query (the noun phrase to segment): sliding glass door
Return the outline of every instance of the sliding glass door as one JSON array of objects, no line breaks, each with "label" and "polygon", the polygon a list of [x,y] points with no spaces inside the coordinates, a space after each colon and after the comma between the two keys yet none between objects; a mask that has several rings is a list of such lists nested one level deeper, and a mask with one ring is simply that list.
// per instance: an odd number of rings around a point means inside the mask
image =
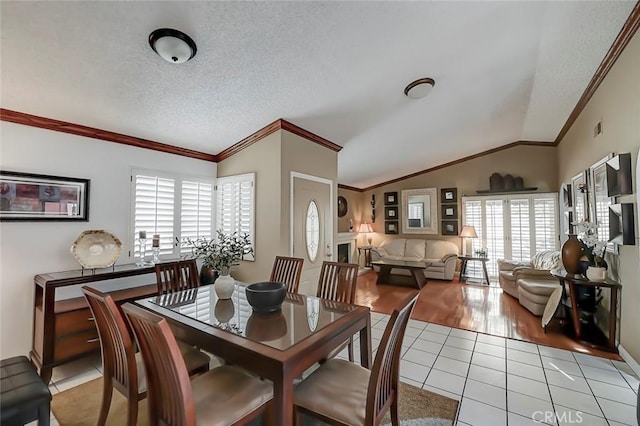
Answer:
[{"label": "sliding glass door", "polygon": [[[497,266],[496,259],[502,258],[520,261],[527,261],[538,251],[557,249],[559,244],[558,221],[558,210],[557,193],[541,193],[537,194],[524,194],[463,197],[463,225],[470,225],[475,227],[478,238],[472,240],[473,251],[486,247],[489,259],[486,266],[491,277],[497,277]],[[480,275],[478,262],[470,262],[469,267],[469,273],[473,275]]]}]

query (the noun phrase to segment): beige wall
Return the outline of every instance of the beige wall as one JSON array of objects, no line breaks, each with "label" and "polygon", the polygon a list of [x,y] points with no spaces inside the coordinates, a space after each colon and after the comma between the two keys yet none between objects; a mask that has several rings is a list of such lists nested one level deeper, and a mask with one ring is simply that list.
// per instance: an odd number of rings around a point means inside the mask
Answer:
[{"label": "beige wall", "polygon": [[[459,214],[458,223],[461,227],[461,195],[477,195],[476,190],[489,189],[489,178],[492,173],[497,172],[503,175],[508,173],[514,176],[519,176],[523,178],[525,187],[538,187],[538,192],[556,192],[558,187],[558,170],[556,148],[552,147],[526,146],[516,146],[434,171],[423,174],[364,192],[360,205],[363,217],[370,222],[371,207],[370,205],[371,195],[375,193],[376,205],[376,220],[373,226],[375,233],[373,240],[373,245],[378,245],[385,239],[398,237],[409,238],[446,239],[460,245],[460,237],[436,235],[384,235],[384,192],[398,191],[398,204],[401,210],[401,190],[420,188],[437,188],[439,199],[440,188],[457,187]],[[440,221],[440,205],[438,201],[438,216]]]},{"label": "beige wall", "polygon": [[[581,114],[558,146],[559,182],[568,182],[572,176],[585,169],[609,153],[631,152],[632,164],[636,164],[637,156],[640,145],[640,86],[638,79],[640,72],[640,33],[637,33],[618,60]],[[640,267],[638,243],[638,232],[636,229],[636,246],[621,246],[619,259],[608,259],[612,272],[618,275],[623,288],[621,303],[620,343],[636,361],[640,361],[640,333],[637,328],[640,323]],[[601,120],[603,125],[603,133],[596,138],[593,137],[594,126]],[[635,195],[620,197],[618,202],[635,202]],[[634,182],[637,182],[637,171],[634,166]],[[634,183],[634,191],[638,193],[639,187]],[[639,217],[636,213],[636,225]]]},{"label": "beige wall", "polygon": [[[287,131],[282,131],[282,158],[281,185],[282,197],[281,201],[282,211],[281,219],[282,235],[281,247],[285,248],[284,253],[289,254],[290,228],[290,172],[294,171],[331,180],[333,185],[334,204],[337,199],[337,159],[338,153],[334,151]],[[333,224],[333,236],[334,242],[338,222],[334,219]],[[333,217],[337,218],[335,203]]]},{"label": "beige wall", "polygon": [[256,201],[255,210],[255,262],[244,261],[232,271],[234,278],[247,282],[263,281],[268,279],[272,266],[274,257],[274,242],[280,241],[281,230],[280,225],[281,205],[279,201],[281,196],[280,176],[281,164],[281,131],[277,131],[226,159],[218,163],[218,176],[222,177],[254,172],[256,173],[255,190]]},{"label": "beige wall", "polygon": [[359,231],[357,225],[364,221],[371,222],[370,216],[370,210],[367,211],[367,215],[365,218],[365,202],[367,203],[370,201],[365,201],[364,194],[361,192],[338,188],[338,196],[343,196],[347,200],[348,208],[346,215],[338,219],[338,225],[337,232],[349,232],[349,221],[351,218],[353,225],[353,231],[355,232]]},{"label": "beige wall", "polygon": [[[286,131],[279,130],[226,159],[218,163],[218,176],[222,177],[252,172],[256,173],[256,220],[255,262],[242,262],[232,274],[236,279],[247,282],[262,281],[268,279],[273,263],[274,257],[278,255],[288,256],[290,236],[290,172],[294,171],[333,180],[334,196],[336,192],[337,166],[337,153],[301,137]],[[333,227],[334,240],[337,225],[335,220]]]}]

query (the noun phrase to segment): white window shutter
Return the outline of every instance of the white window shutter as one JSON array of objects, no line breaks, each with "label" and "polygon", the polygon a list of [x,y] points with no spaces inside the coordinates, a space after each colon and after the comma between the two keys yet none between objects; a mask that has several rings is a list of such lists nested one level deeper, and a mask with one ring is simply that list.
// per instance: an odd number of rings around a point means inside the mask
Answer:
[{"label": "white window shutter", "polygon": [[[202,182],[187,180],[182,180],[181,203],[180,240],[183,241],[186,237],[194,240],[200,237],[210,239],[212,236],[213,214],[212,210],[213,196],[213,184],[209,182]],[[187,254],[191,253],[191,248],[185,246],[181,248],[181,254]]]},{"label": "white window shutter", "polygon": [[511,259],[522,262],[527,261],[531,258],[530,243],[530,205],[528,198],[513,198],[509,200],[511,234]]},{"label": "white window shutter", "polygon": [[173,242],[175,234],[174,229],[175,180],[146,174],[134,174],[134,190],[135,196],[133,236],[134,240],[134,257],[138,257],[140,252],[140,246],[138,238],[139,231],[147,231],[147,240],[145,256],[152,255],[151,243],[154,232],[161,235],[161,255],[172,255],[174,248]]},{"label": "white window shutter", "polygon": [[557,201],[555,197],[539,198],[534,198],[533,202],[534,206],[535,246],[535,251],[538,252],[546,250],[552,250],[556,249],[558,245],[557,216]]},{"label": "white window shutter", "polygon": [[[241,235],[247,234],[252,245],[255,248],[255,173],[218,178],[216,188],[216,205],[217,209],[216,222],[216,230],[219,230],[226,234],[237,232]],[[254,260],[253,256],[244,258],[246,260]]]}]

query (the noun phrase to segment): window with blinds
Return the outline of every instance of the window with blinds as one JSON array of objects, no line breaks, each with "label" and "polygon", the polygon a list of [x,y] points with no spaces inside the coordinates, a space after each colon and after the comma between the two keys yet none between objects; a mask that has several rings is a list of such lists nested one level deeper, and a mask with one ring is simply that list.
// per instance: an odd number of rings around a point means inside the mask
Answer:
[{"label": "window with blinds", "polygon": [[[217,207],[216,224],[216,230],[219,230],[226,234],[230,234],[237,231],[239,235],[248,234],[250,242],[255,247],[255,173],[218,178],[216,188],[216,203]],[[243,260],[254,260],[254,256],[248,256]]]},{"label": "window with blinds", "polygon": [[[542,193],[539,194],[491,196],[463,197],[463,225],[470,225],[475,227],[478,238],[473,240],[473,249],[487,248],[489,260],[487,267],[490,277],[496,277],[498,273],[496,259],[503,258],[521,261],[528,261],[535,253],[545,250],[554,250],[558,248],[559,241],[558,228],[558,208],[557,193]],[[480,265],[472,265],[478,262],[471,262],[468,266],[470,275],[481,275]]]},{"label": "window with blinds", "polygon": [[160,255],[171,258],[177,258],[183,250],[177,242],[186,237],[196,238],[201,237],[211,238],[212,232],[212,206],[213,182],[198,178],[178,176],[155,171],[133,169],[131,177],[133,209],[131,235],[133,251],[128,256],[138,258],[140,251],[140,243],[138,236],[140,231],[147,231],[147,242],[145,248],[145,256],[152,256],[151,240],[154,234],[160,234]]}]

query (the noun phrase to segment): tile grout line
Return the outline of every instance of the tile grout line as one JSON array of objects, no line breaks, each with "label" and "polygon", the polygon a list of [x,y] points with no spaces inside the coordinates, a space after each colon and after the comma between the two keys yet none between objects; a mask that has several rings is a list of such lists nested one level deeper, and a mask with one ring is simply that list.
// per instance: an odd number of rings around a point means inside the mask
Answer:
[{"label": "tile grout line", "polygon": [[469,360],[469,365],[461,394],[461,397],[458,412],[456,415],[456,423],[457,423],[461,409],[463,400],[464,400],[464,392],[466,388],[467,383],[470,370],[472,363],[473,357],[475,353],[475,349],[478,342],[478,335],[476,332],[476,336],[475,336],[473,348],[470,361]]}]

